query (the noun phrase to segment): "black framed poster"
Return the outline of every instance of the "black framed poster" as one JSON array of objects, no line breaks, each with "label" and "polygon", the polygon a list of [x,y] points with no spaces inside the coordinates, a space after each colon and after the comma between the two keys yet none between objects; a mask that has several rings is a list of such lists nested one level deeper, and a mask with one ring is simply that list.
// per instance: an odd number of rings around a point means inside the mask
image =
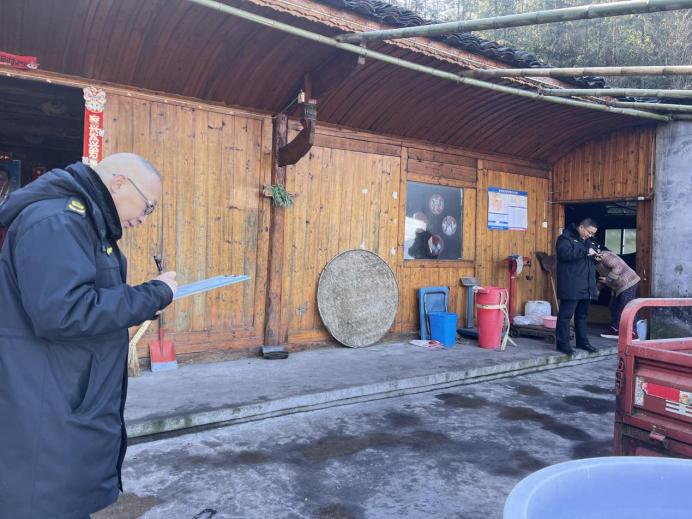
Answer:
[{"label": "black framed poster", "polygon": [[462,229],[463,189],[417,182],[407,182],[406,213],[404,245],[404,259],[418,259],[457,260],[462,259]]}]

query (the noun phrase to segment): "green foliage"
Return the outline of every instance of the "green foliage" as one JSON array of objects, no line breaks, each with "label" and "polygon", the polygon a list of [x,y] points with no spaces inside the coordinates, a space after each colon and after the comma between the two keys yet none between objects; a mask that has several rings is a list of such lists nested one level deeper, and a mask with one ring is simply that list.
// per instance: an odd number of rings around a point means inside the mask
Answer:
[{"label": "green foliage", "polygon": [[[667,12],[624,16],[502,29],[475,33],[481,37],[532,53],[545,62],[561,67],[651,65],[687,65],[692,63],[692,10],[682,10]],[[472,19],[598,3],[604,3],[594,0],[389,0],[393,4],[402,6],[429,20],[444,21]],[[635,76],[631,77],[609,77],[607,81],[612,87],[645,88],[692,88],[692,76]]]},{"label": "green foliage", "polygon": [[290,208],[294,204],[291,196],[282,184],[271,185],[271,193],[272,203],[274,206]]}]

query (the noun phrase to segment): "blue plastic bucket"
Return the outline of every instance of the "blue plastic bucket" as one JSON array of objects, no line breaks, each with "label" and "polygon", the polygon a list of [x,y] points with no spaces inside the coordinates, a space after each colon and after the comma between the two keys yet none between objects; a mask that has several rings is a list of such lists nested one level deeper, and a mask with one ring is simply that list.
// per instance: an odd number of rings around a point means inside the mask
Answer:
[{"label": "blue plastic bucket", "polygon": [[457,314],[445,312],[428,312],[431,334],[431,338],[439,341],[444,345],[448,347],[454,346],[456,342],[457,322]]},{"label": "blue plastic bucket", "polygon": [[515,486],[505,503],[503,519],[689,519],[692,515],[688,498],[692,482],[692,460],[657,457],[601,457],[565,462],[542,469],[526,477]]}]

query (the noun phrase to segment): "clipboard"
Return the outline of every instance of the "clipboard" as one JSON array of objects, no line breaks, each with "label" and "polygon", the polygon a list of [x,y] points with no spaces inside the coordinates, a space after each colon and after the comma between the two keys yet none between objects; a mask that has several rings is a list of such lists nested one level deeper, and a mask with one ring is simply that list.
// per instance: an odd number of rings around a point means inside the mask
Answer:
[{"label": "clipboard", "polygon": [[190,296],[202,293],[233,284],[250,280],[251,278],[245,275],[220,275],[180,286],[174,296],[173,301],[175,301]]}]

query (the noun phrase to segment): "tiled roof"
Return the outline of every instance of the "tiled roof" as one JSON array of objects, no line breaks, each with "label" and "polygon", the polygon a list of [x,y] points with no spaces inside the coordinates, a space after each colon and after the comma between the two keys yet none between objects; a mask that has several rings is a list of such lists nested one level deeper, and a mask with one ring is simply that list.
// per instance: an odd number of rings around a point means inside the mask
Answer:
[{"label": "tiled roof", "polygon": [[[504,46],[496,42],[484,39],[470,33],[460,33],[458,34],[444,35],[430,37],[452,46],[505,63],[517,68],[540,68],[553,67],[531,53]],[[403,27],[424,25],[436,22],[423,19],[412,11],[377,0],[318,0],[321,2],[341,9],[353,11],[388,25],[396,27]],[[604,88],[605,84],[605,79],[601,77],[590,76],[575,78],[565,78],[562,80],[587,88]]]}]

